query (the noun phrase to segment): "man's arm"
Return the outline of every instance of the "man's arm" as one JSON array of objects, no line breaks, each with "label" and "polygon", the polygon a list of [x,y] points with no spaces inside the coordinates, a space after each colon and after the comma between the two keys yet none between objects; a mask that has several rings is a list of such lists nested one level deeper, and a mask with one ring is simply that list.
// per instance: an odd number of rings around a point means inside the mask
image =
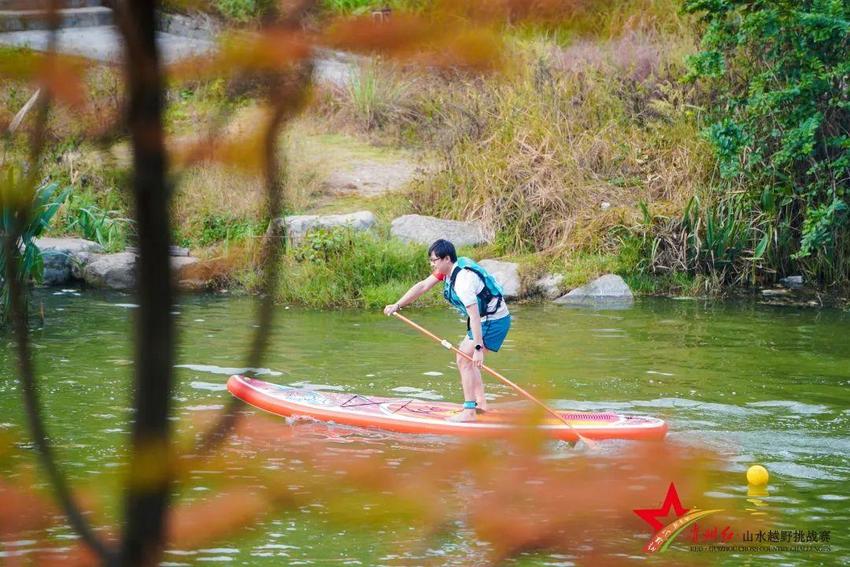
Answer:
[{"label": "man's arm", "polygon": [[402,307],[409,305],[441,281],[433,275],[429,275],[427,278],[415,284],[395,303],[385,307],[384,312],[388,316],[397,311]]},{"label": "man's arm", "polygon": [[[476,300],[473,304],[466,306],[467,313],[469,317],[470,329],[473,336],[473,345],[483,345],[483,336],[480,312]],[[473,363],[475,366],[482,367],[484,360],[484,351],[482,349],[473,351]]]}]

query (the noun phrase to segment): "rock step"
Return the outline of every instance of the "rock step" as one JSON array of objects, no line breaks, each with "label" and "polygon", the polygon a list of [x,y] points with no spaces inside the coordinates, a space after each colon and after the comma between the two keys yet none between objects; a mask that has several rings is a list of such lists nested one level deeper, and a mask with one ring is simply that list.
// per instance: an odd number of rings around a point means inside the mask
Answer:
[{"label": "rock step", "polygon": [[633,293],[627,284],[620,276],[613,274],[607,274],[596,279],[582,287],[574,289],[565,295],[555,300],[557,304],[572,306],[581,306],[602,309],[622,309],[630,307],[634,301]]},{"label": "rock step", "polygon": [[371,211],[359,211],[354,213],[342,214],[318,215],[294,215],[277,219],[268,229],[279,228],[282,222],[286,227],[288,238],[293,242],[300,242],[311,230],[320,229],[346,228],[356,231],[366,231],[372,229],[376,223],[376,216]]},{"label": "rock step", "polygon": [[[46,10],[50,8],[52,0],[0,0],[0,10]],[[58,0],[57,4],[59,9],[65,9],[91,7],[99,7],[103,6],[103,0]]]},{"label": "rock step", "polygon": [[465,246],[475,246],[488,243],[492,241],[481,222],[469,222],[441,219],[434,217],[411,214],[395,218],[391,224],[391,236],[407,242],[429,245],[438,239],[445,239],[451,241],[456,247]]},{"label": "rock step", "polygon": [[[41,10],[0,10],[0,32],[6,32],[36,30],[44,30],[49,29],[48,12]],[[84,7],[59,10],[60,21],[59,28],[104,26],[112,24],[113,18],[111,9],[100,6],[94,7]]]}]

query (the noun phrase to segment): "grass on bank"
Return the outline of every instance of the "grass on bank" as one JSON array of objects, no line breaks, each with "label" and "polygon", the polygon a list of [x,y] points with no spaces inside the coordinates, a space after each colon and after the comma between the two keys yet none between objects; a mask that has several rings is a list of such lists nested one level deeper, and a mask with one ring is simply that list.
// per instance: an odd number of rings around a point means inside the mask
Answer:
[{"label": "grass on bank", "polygon": [[[364,80],[348,89],[320,89],[314,106],[290,134],[300,155],[290,155],[288,202],[292,211],[342,212],[370,207],[385,224],[390,217],[412,211],[459,219],[482,218],[498,237],[487,255],[514,258],[541,256],[527,265],[544,264],[565,275],[569,286],[582,284],[601,273],[613,271],[640,281],[641,263],[618,260],[624,248],[619,229],[628,229],[638,222],[638,202],[645,201],[656,211],[674,211],[705,186],[712,160],[699,134],[699,111],[690,88],[679,84],[682,54],[693,51],[695,40],[668,0],[637,0],[623,3],[603,2],[562,26],[557,34],[524,27],[506,31],[515,64],[507,76],[480,79],[414,74],[382,64],[370,66]],[[262,189],[257,178],[227,168],[207,164],[183,172],[175,198],[176,241],[192,248],[210,248],[206,256],[214,259],[255,241],[263,232]],[[391,146],[436,148],[446,165],[433,176],[422,181],[410,197],[322,199],[322,173],[359,154],[349,142],[358,138],[384,145],[364,144],[370,152],[393,152]],[[252,105],[250,96],[235,99],[222,82],[170,89],[167,128],[175,138],[203,129],[221,105],[229,104],[233,122]],[[282,297],[310,299],[311,294],[334,298],[331,304],[343,297],[336,279],[314,265],[310,270],[291,265],[294,276]],[[107,201],[121,191],[93,168],[79,177],[81,191],[102,210],[122,215],[128,210]],[[59,128],[55,133],[72,151],[78,138]],[[365,285],[379,296],[387,295],[383,283]],[[330,292],[319,294],[318,281]]]},{"label": "grass on bank", "polygon": [[[425,246],[402,243],[371,232],[359,232],[339,230],[320,230],[311,232],[301,241],[291,246],[284,257],[276,299],[283,304],[295,304],[318,308],[364,308],[375,309],[394,302],[412,285],[427,276],[429,268]],[[239,282],[249,291],[257,291],[258,277],[256,270],[245,270],[239,274]],[[423,298],[417,305],[432,305],[440,302],[439,294],[433,293]]]},{"label": "grass on bank", "polygon": [[[711,165],[709,150],[699,135],[699,125],[687,108],[687,95],[674,86],[678,69],[664,66],[662,60],[634,61],[627,65],[593,69],[588,62],[573,68],[576,55],[550,51],[535,58],[526,51],[527,66],[505,81],[495,81],[481,90],[472,85],[460,94],[458,104],[480,120],[475,130],[460,130],[446,156],[446,167],[440,174],[424,182],[415,195],[414,205],[424,213],[460,217],[477,216],[496,232],[506,251],[601,251],[612,244],[605,239],[611,228],[634,220],[640,200],[675,207],[683,205],[705,183]],[[637,69],[640,65],[655,66],[655,71]],[[620,72],[632,68],[634,76]]]}]

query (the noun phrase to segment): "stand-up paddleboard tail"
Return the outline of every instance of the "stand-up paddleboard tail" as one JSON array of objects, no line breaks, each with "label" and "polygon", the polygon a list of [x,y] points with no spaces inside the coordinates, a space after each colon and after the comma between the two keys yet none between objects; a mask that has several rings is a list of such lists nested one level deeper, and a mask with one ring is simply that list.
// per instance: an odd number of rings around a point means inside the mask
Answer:
[{"label": "stand-up paddleboard tail", "polygon": [[[328,422],[353,426],[375,428],[405,433],[451,435],[473,437],[500,437],[523,426],[524,413],[520,410],[494,409],[481,415],[473,422],[454,422],[446,419],[462,410],[459,404],[409,399],[391,398],[332,392],[325,392],[282,386],[239,375],[229,377],[226,388],[236,397],[255,407],[279,416],[302,416]],[[569,425],[558,419],[547,419],[535,426],[550,437],[572,442],[578,440],[580,436],[596,440],[615,439],[650,441],[664,440],[668,427],[664,420],[643,416],[629,416],[608,412],[559,412]]]}]

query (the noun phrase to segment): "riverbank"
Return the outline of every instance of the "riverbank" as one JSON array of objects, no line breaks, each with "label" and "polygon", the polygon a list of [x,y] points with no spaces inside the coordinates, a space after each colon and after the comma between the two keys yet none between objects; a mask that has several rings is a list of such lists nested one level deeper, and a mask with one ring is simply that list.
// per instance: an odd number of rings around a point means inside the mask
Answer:
[{"label": "riverbank", "polygon": [[[610,272],[622,276],[636,294],[696,296],[754,294],[777,285],[780,274],[752,273],[751,279],[730,279],[724,263],[691,262],[671,254],[687,216],[712,202],[716,161],[703,135],[705,92],[684,80],[686,56],[695,52],[698,41],[693,20],[677,11],[672,2],[646,0],[616,7],[606,6],[547,35],[531,29],[507,29],[504,38],[511,63],[497,76],[473,78],[412,69],[383,60],[344,58],[334,61],[343,70],[316,84],[311,103],[279,139],[279,157],[287,164],[284,182],[287,215],[372,213],[376,220],[370,236],[349,237],[345,232],[321,232],[286,250],[279,300],[317,307],[370,306],[390,301],[425,273],[423,247],[405,246],[391,238],[393,220],[409,213],[479,223],[489,238],[466,254],[518,264],[519,278],[527,281],[549,275],[559,278],[560,294]],[[166,123],[172,155],[179,156],[213,125],[221,128],[221,138],[244,143],[236,163],[216,157],[184,169],[175,156],[174,242],[200,260],[192,269],[198,289],[256,290],[257,250],[268,226],[262,185],[252,157],[252,130],[265,116],[255,84],[224,78],[174,83],[167,91]],[[98,66],[88,69],[89,113],[72,115],[59,107],[52,117],[48,175],[73,189],[47,235],[81,237],[97,241],[107,252],[120,252],[135,240],[130,208],[123,191],[129,163],[128,143],[118,134],[97,145],[83,141],[102,118],[120,112],[121,80],[113,68]],[[25,102],[25,94],[12,85],[3,91],[7,113]],[[840,299],[844,291],[815,281],[817,303],[823,295]],[[697,234],[694,257],[714,256],[703,250]]]}]

